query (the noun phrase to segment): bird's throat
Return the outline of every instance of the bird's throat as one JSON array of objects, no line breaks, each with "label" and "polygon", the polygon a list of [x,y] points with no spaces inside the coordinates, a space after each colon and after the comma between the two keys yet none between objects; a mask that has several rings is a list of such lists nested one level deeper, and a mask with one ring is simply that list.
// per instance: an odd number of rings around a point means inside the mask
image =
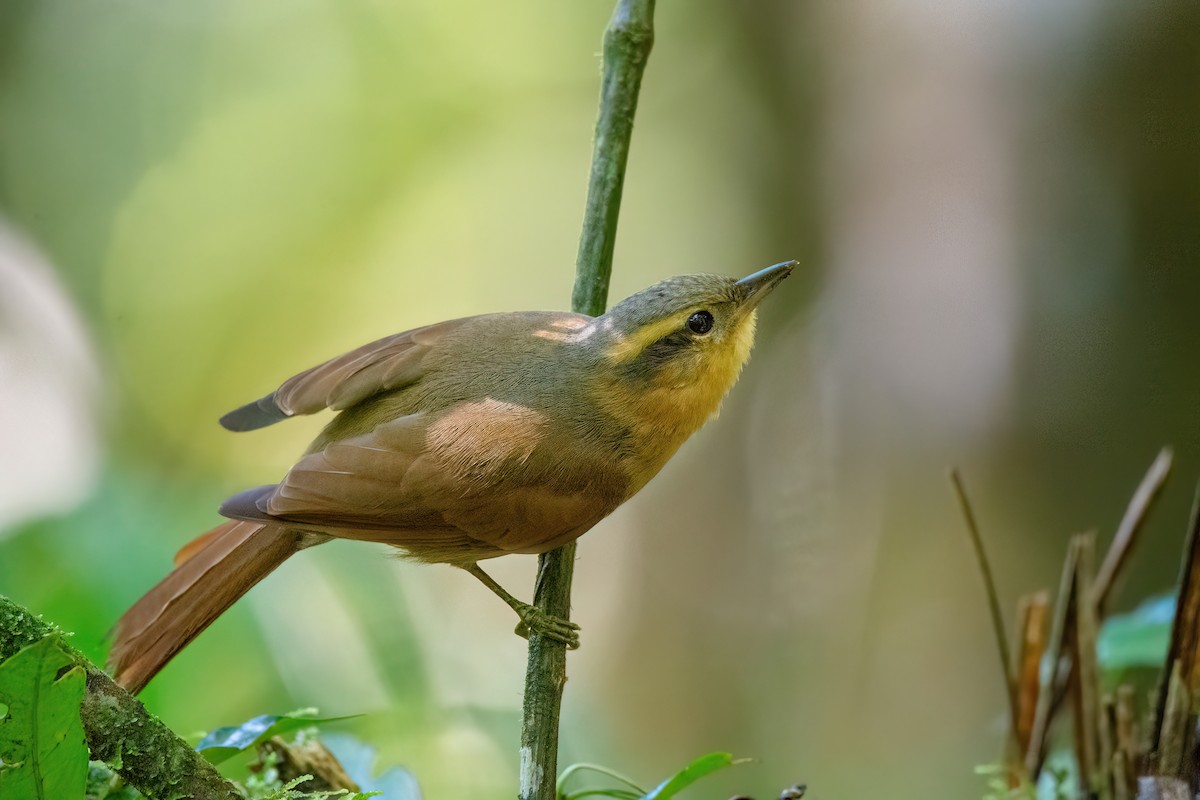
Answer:
[{"label": "bird's throat", "polygon": [[634,483],[639,488],[660,470],[686,440],[719,412],[723,399],[736,382],[753,346],[755,320],[751,314],[731,335],[735,338],[696,360],[682,360],[662,365],[653,378],[632,395],[626,393],[616,402],[616,393],[605,392],[600,395],[610,399],[605,410],[627,427],[637,445]]}]

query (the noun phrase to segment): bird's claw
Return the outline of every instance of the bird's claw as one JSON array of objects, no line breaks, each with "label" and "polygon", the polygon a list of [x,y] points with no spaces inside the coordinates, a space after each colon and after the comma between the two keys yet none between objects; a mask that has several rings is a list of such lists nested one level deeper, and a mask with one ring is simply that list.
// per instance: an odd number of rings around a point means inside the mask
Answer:
[{"label": "bird's claw", "polygon": [[580,647],[579,625],[564,619],[547,614],[533,605],[524,604],[516,610],[521,620],[514,630],[516,634],[527,639],[535,633],[566,645],[567,649],[574,650]]}]

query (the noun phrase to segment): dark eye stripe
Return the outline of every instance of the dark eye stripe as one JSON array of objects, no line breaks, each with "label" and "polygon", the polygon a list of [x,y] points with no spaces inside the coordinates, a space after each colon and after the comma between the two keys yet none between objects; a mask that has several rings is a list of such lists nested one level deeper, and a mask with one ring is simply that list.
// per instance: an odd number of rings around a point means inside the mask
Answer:
[{"label": "dark eye stripe", "polygon": [[678,331],[659,339],[645,348],[641,356],[650,362],[660,362],[668,359],[686,347],[692,339],[686,331]]}]

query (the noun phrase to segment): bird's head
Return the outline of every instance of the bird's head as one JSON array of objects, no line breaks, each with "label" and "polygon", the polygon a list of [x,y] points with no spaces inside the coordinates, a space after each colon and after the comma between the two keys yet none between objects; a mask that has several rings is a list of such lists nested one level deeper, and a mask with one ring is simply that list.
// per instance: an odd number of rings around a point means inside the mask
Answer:
[{"label": "bird's head", "polygon": [[629,421],[689,435],[718,410],[722,398],[736,381],[753,345],[757,304],[793,271],[795,261],[776,264],[740,280],[716,275],[689,275],[667,279],[619,302],[594,322],[601,335],[603,370],[610,378],[611,406]]},{"label": "bird's head", "polygon": [[619,302],[597,321],[606,331],[605,355],[609,363],[635,381],[668,386],[691,382],[715,369],[723,373],[732,367],[734,378],[748,356],[754,335],[757,304],[791,273],[796,262],[786,262],[767,268],[740,280],[717,275],[703,274],[680,276],[662,281]]}]

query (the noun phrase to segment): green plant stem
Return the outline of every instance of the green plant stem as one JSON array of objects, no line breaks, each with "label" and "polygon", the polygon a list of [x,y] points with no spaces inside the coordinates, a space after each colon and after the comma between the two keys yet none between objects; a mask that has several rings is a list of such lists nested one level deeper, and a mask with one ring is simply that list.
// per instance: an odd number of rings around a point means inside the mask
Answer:
[{"label": "green plant stem", "polygon": [[[586,206],[577,260],[572,303],[574,311],[595,316],[605,311],[624,176],[641,80],[653,42],[653,15],[655,0],[619,0],[604,35],[602,87]],[[566,652],[563,644],[533,633],[529,645],[520,747],[520,800],[555,800],[559,725],[562,693],[566,680]],[[575,546],[573,542],[541,556],[533,603],[546,614],[569,620]]]},{"label": "green plant stem", "polygon": [[603,57],[604,61],[599,109],[583,227],[576,262],[576,277],[572,298],[573,311],[596,316],[605,311],[612,266],[619,212],[634,120],[643,73],[653,44],[653,17],[655,0],[619,0],[604,36]]},{"label": "green plant stem", "polygon": [[[225,780],[207,760],[145,709],[143,705],[82,654],[62,641],[62,648],[86,673],[86,690],[80,714],[91,757],[105,762],[128,783],[150,798],[192,798],[196,800],[243,800],[243,796],[232,783]],[[24,648],[50,635],[63,639],[61,631],[0,594],[0,662]]]}]

